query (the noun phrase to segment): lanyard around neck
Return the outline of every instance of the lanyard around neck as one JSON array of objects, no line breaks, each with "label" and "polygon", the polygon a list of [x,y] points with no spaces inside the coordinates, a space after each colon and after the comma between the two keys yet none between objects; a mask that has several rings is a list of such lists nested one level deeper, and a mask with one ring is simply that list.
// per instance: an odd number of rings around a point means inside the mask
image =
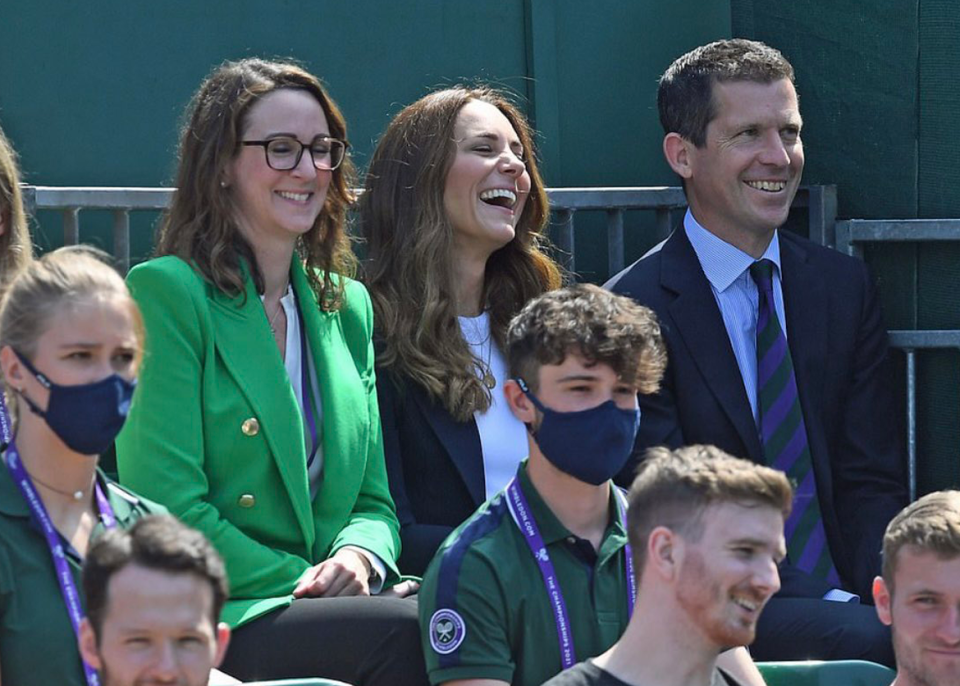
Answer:
[{"label": "lanyard around neck", "polygon": [[[12,479],[27,503],[33,516],[41,528],[53,561],[59,586],[75,635],[79,635],[79,627],[84,616],[77,587],[68,563],[61,539],[45,507],[21,462],[11,431],[10,416],[1,396],[0,399],[0,430],[3,442],[7,444],[5,462]],[[95,480],[95,493],[101,521],[108,528],[116,527],[116,518],[113,510],[98,481]],[[88,686],[100,686],[98,673],[87,662],[83,661],[84,672]]]},{"label": "lanyard around neck", "polygon": [[[558,578],[534,517],[516,477],[508,484],[506,491],[509,511],[539,567],[545,588],[549,597],[556,627],[563,670],[567,669],[577,663],[573,636],[566,605]],[[628,588],[627,604],[628,616],[632,615],[637,593],[631,547],[628,543],[624,548],[625,562],[625,572]],[[624,496],[616,486],[611,485],[617,495],[619,514],[625,530],[626,528],[626,502]]]}]

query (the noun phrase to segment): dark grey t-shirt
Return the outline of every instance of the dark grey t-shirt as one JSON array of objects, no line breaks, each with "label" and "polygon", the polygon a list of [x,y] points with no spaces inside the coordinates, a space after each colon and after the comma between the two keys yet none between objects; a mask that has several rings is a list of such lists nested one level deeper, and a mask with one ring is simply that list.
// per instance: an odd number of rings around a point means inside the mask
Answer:
[{"label": "dark grey t-shirt", "polygon": [[[631,686],[596,665],[591,661],[584,661],[562,672],[545,683],[543,686]],[[734,679],[731,675],[716,668],[711,681],[711,686],[742,686],[740,682]]]}]

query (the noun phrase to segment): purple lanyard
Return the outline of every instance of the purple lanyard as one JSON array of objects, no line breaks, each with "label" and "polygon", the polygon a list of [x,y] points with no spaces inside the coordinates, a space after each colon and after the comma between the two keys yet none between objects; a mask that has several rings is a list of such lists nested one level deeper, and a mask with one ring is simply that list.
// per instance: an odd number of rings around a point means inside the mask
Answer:
[{"label": "purple lanyard", "polygon": [[[79,627],[84,615],[82,609],[77,588],[58,534],[44,506],[20,460],[10,429],[10,417],[2,398],[0,398],[0,429],[4,443],[8,443],[5,462],[14,482],[18,487],[42,530],[52,557],[58,582],[75,634],[79,636]],[[115,514],[99,483],[95,481],[95,493],[101,520],[106,528],[112,528],[116,526]],[[100,686],[99,674],[84,660],[83,666],[88,686]]]},{"label": "purple lanyard", "polygon": [[301,389],[304,412],[311,440],[307,462],[307,468],[311,466],[316,456],[319,447],[315,413],[313,406],[313,386],[309,372],[309,362],[304,320],[298,304],[297,311],[300,330],[301,370]]},{"label": "purple lanyard", "polygon": [[[529,506],[515,476],[507,486],[507,501],[510,512],[525,541],[538,564],[552,607],[558,636],[562,665],[564,671],[577,663],[571,627],[565,602],[555,570],[534,518],[530,513]],[[628,587],[628,616],[632,615],[636,599],[636,587],[631,548],[628,543],[624,548],[625,562],[625,571]],[[626,503],[624,496],[616,486],[610,485],[617,494],[620,518],[625,530]]]}]

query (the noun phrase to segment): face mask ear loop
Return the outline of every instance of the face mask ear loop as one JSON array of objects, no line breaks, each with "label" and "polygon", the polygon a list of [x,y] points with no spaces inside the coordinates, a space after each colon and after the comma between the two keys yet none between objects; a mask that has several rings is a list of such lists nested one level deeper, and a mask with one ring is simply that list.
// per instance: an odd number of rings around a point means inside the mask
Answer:
[{"label": "face mask ear loop", "polygon": [[27,358],[14,348],[11,348],[20,361],[27,369],[38,381],[42,385],[49,390],[53,384],[41,373],[33,365]]},{"label": "face mask ear loop", "polygon": [[[541,413],[545,413],[546,409],[542,404],[530,390],[525,381],[522,378],[518,377],[513,380],[518,384],[522,391],[526,396]],[[531,422],[523,422],[528,432],[532,436],[536,439],[536,432]]]}]

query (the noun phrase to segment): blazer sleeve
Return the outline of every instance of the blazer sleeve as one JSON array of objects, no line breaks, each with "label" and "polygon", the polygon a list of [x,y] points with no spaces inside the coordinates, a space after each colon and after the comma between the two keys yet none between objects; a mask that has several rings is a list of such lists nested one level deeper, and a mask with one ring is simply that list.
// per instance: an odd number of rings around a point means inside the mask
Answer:
[{"label": "blazer sleeve", "polygon": [[116,446],[120,481],[134,491],[167,506],[171,512],[206,535],[226,560],[233,598],[265,598],[290,594],[299,576],[310,566],[305,558],[261,544],[225,519],[210,502],[210,489],[205,470],[204,411],[205,407],[204,368],[213,354],[213,341],[205,285],[189,266],[173,257],[132,270],[127,281],[141,310],[147,333],[146,349],[133,406]]},{"label": "blazer sleeve", "polygon": [[860,262],[858,272],[861,307],[847,391],[841,405],[844,411],[832,458],[835,481],[834,487],[837,515],[843,525],[849,561],[853,564],[853,590],[869,599],[873,579],[881,570],[880,550],[886,525],[908,501],[905,463],[902,445],[903,428],[895,404],[886,329],[883,324],[877,291],[865,265]]},{"label": "blazer sleeve", "polygon": [[400,426],[403,421],[404,388],[399,387],[390,373],[381,369],[377,380],[378,394],[384,441],[384,451],[389,484],[400,524],[402,545],[399,566],[403,573],[421,576],[442,542],[453,531],[453,527],[439,524],[430,524],[418,522],[414,513],[406,485],[403,468],[404,460],[404,450]]},{"label": "blazer sleeve", "polygon": [[374,365],[375,357],[372,339],[373,319],[372,305],[366,289],[358,282],[348,281],[345,302],[340,312],[345,337],[363,384],[370,420],[366,466],[358,496],[346,523],[335,538],[331,548],[331,553],[346,545],[361,547],[377,555],[387,567],[387,586],[399,579],[396,561],[400,552],[400,527],[389,488],[384,456],[384,448],[377,394],[377,383]]}]

